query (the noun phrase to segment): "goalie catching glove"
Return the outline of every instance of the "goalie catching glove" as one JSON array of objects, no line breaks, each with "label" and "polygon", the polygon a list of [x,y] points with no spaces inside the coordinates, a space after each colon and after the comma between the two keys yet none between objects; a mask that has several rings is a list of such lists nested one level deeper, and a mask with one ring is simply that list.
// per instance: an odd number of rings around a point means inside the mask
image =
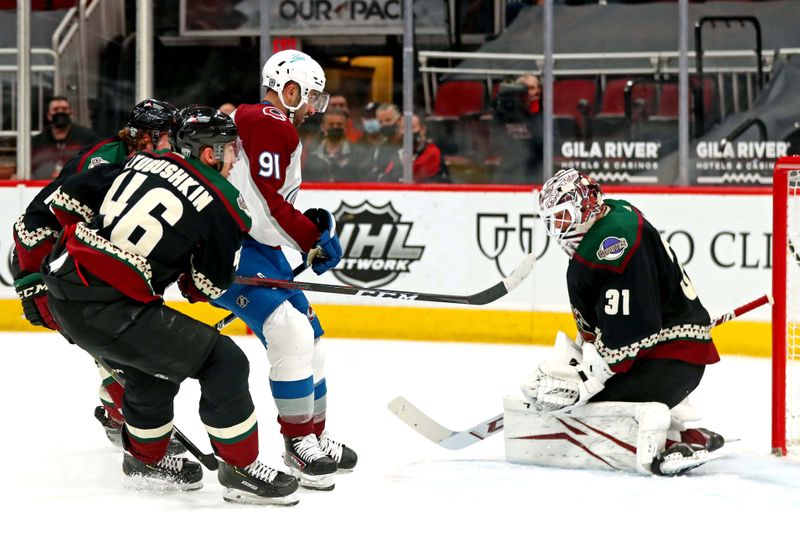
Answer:
[{"label": "goalie catching glove", "polygon": [[47,288],[40,273],[28,273],[22,272],[14,281],[14,287],[21,301],[25,318],[32,324],[38,326],[43,326],[53,330],[59,330],[59,325],[55,322],[49,309],[47,294]]},{"label": "goalie catching glove", "polygon": [[335,232],[335,221],[331,213],[323,209],[317,208],[313,208],[304,212],[304,215],[310,219],[319,229],[321,233],[315,247],[310,250],[308,254],[303,254],[303,261],[310,265],[313,270],[318,276],[333,268],[338,264],[342,256],[342,249],[338,237]]},{"label": "goalie catching glove", "polygon": [[555,357],[540,364],[536,371],[521,384],[522,393],[535,409],[542,412],[561,413],[586,404],[590,398],[602,390],[606,381],[614,374],[591,343],[585,343],[582,348],[569,341],[564,333],[559,332],[554,348]]}]

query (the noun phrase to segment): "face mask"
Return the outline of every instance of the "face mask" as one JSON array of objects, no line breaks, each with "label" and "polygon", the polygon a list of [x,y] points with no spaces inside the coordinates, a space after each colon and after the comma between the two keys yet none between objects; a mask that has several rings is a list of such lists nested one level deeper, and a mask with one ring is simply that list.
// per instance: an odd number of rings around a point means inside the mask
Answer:
[{"label": "face mask", "polygon": [[363,128],[366,134],[373,134],[378,133],[381,129],[380,122],[376,119],[364,119],[363,122]]},{"label": "face mask", "polygon": [[52,116],[52,122],[51,120],[52,125],[56,128],[64,128],[70,125],[71,121],[70,113],[57,113]]},{"label": "face mask", "polygon": [[344,128],[329,128],[326,133],[326,137],[333,141],[341,140],[344,136]]},{"label": "face mask", "polygon": [[393,137],[395,134],[397,130],[397,126],[395,125],[384,125],[386,126],[381,126],[379,131],[383,136],[388,137]]}]

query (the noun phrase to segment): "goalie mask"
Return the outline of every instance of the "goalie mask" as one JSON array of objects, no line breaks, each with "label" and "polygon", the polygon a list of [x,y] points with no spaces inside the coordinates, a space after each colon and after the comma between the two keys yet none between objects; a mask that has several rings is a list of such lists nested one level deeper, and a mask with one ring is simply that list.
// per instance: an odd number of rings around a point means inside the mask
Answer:
[{"label": "goalie mask", "polygon": [[[275,53],[267,60],[262,70],[262,84],[266,89],[275,91],[278,95],[282,104],[293,115],[305,102],[318,113],[324,112],[327,108],[330,95],[324,91],[326,79],[323,70],[315,60],[305,53],[295,50],[286,50]],[[301,99],[297,106],[290,106],[284,101],[283,88],[290,82],[298,83],[300,90]]]},{"label": "goalie mask", "polygon": [[539,195],[539,203],[540,215],[544,223],[547,234],[558,242],[559,245],[571,258],[586,233],[603,211],[603,195],[596,180],[573,169],[566,169],[560,171],[545,183]]}]

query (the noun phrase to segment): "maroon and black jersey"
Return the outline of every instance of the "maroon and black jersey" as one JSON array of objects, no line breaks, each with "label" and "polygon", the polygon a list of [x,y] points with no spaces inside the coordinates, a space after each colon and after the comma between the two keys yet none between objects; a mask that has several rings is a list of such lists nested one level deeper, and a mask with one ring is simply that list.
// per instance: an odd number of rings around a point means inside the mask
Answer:
[{"label": "maroon and black jersey", "polygon": [[34,198],[16,222],[13,230],[19,271],[27,272],[38,272],[45,257],[50,253],[61,226],[55,216],[50,210],[50,204],[60,186],[71,176],[101,165],[112,165],[116,170],[127,156],[127,146],[118,136],[113,136],[86,147],[81,152],[66,163],[57,178],[46,185]]},{"label": "maroon and black jersey", "polygon": [[568,267],[567,276],[568,293],[579,330],[586,340],[593,341],[602,357],[614,372],[624,372],[638,359],[676,359],[699,365],[717,362],[719,357],[710,335],[710,317],[697,295],[691,282],[679,263],[674,253],[658,232],[635,207],[621,200],[605,200],[609,212],[593,224],[582,240]]},{"label": "maroon and black jersey", "polygon": [[233,282],[243,232],[249,231],[250,219],[236,189],[217,172],[194,158],[185,159],[169,151],[152,152],[146,151],[132,156],[111,176],[111,166],[101,166],[70,178],[62,184],[50,206],[64,229],[63,241],[70,256],[77,265],[135,300],[146,302],[158,300],[167,286],[184,273],[188,274],[196,290],[209,298],[216,298]]}]

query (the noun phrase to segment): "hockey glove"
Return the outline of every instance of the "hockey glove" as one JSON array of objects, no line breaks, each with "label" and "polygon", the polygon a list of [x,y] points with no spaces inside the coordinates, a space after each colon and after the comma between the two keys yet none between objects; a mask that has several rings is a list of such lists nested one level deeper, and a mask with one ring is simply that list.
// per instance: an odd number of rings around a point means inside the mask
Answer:
[{"label": "hockey glove", "polygon": [[590,398],[602,390],[606,381],[614,375],[591,342],[582,346],[582,356],[571,360],[569,365],[553,361],[545,361],[539,367],[521,386],[523,394],[536,410],[557,413],[564,412],[586,404]]},{"label": "hockey glove", "polygon": [[208,301],[210,299],[200,291],[194,284],[190,275],[182,272],[177,281],[178,287],[183,297],[191,303],[204,302]]},{"label": "hockey glove", "polygon": [[[320,275],[333,268],[338,264],[342,256],[342,249],[338,237],[335,232],[335,222],[331,213],[323,209],[317,208],[306,210],[304,215],[308,217],[319,229],[321,233],[319,239],[316,244],[309,254],[303,254],[303,262],[309,260],[313,271],[318,275]],[[316,249],[318,252],[314,253]]]},{"label": "hockey glove", "polygon": [[53,318],[48,305],[47,292],[47,287],[44,282],[40,273],[29,273],[23,272],[15,279],[14,284],[15,289],[22,303],[23,311],[26,319],[32,324],[36,326],[43,326],[53,330],[59,330],[60,328]]}]

